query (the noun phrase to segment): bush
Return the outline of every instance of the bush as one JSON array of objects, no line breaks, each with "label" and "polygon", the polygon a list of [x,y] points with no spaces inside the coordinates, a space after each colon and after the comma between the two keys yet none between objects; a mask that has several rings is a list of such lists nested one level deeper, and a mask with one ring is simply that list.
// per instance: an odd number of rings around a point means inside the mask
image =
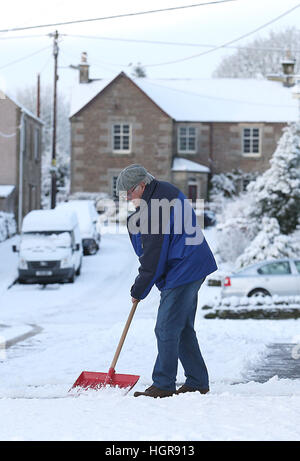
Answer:
[{"label": "bush", "polygon": [[0,242],[1,242],[11,237],[16,233],[17,229],[16,222],[13,214],[10,213],[0,212]]}]

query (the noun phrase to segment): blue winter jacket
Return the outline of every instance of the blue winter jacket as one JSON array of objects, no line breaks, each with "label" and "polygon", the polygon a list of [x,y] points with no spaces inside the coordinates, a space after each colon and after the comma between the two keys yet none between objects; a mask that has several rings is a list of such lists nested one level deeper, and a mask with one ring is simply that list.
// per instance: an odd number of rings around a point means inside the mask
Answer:
[{"label": "blue winter jacket", "polygon": [[[154,284],[162,291],[180,286],[203,278],[218,269],[213,255],[196,220],[196,216],[192,207],[182,192],[172,184],[154,179],[145,189],[142,197],[143,203],[149,205],[141,210],[142,206],[135,211],[127,220],[128,231],[132,244],[140,262],[139,273],[131,289],[131,296],[140,300],[146,298]],[[176,206],[171,206],[168,214],[163,219],[162,214],[154,213],[153,203],[161,203],[161,199],[166,199],[170,202],[175,199]]]}]

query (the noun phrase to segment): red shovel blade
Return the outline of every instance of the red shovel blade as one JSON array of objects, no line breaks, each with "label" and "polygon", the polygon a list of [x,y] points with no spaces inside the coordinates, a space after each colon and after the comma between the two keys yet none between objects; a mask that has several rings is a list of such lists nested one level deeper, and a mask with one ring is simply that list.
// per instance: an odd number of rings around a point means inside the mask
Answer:
[{"label": "red shovel blade", "polygon": [[72,390],[74,388],[80,387],[85,389],[89,388],[94,389],[98,389],[106,386],[124,388],[132,389],[132,387],[136,384],[140,377],[136,375],[130,375],[122,374],[110,373],[89,372],[85,371],[81,373],[81,374],[72,386]]}]

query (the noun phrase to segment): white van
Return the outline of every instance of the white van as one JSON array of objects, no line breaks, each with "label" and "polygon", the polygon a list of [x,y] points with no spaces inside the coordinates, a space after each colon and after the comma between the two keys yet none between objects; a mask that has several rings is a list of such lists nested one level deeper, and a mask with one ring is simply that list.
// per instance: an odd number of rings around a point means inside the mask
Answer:
[{"label": "white van", "polygon": [[36,210],[32,211],[25,216],[23,222],[19,248],[13,245],[13,251],[19,252],[18,270],[20,283],[30,282],[35,283],[74,282],[75,276],[80,274],[82,259],[82,247],[79,226],[76,214],[62,210],[55,209],[53,210]]},{"label": "white van", "polygon": [[57,205],[57,209],[61,209],[70,210],[76,212],[79,224],[80,231],[81,235],[84,255],[92,255],[96,254],[99,249],[100,245],[101,235],[97,225],[98,219],[99,217],[94,204],[92,200],[70,200],[66,202],[63,202]]}]

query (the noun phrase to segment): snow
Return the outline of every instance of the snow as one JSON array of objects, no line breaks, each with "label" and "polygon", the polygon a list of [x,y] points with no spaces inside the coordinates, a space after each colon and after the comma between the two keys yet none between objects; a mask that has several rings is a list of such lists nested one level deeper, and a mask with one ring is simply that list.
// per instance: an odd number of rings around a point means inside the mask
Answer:
[{"label": "snow", "polygon": [[1,242],[12,236],[16,233],[16,223],[15,219],[14,214],[0,211],[0,242]]},{"label": "snow", "polygon": [[56,208],[52,210],[34,210],[27,214],[24,218],[22,226],[22,232],[36,232],[65,230],[65,231],[73,229],[77,219],[75,212],[68,211],[61,209]]},{"label": "snow", "polygon": [[82,84],[77,83],[73,86],[71,94],[70,113],[70,118],[74,115],[83,107],[87,104],[100,92],[107,86],[110,84],[113,79],[106,79],[100,80],[95,80],[89,83],[80,83]]},{"label": "snow", "polygon": [[192,172],[209,173],[210,169],[207,167],[198,163],[182,158],[175,158],[173,162],[172,171],[185,171]]},{"label": "snow", "polygon": [[89,200],[72,200],[60,203],[57,207],[57,209],[63,209],[70,213],[70,209],[75,212],[77,216],[81,235],[82,238],[89,237],[93,236],[93,220],[98,220],[98,216],[93,202]]},{"label": "snow", "polygon": [[[237,79],[233,78],[189,79],[184,80],[168,79],[156,79],[140,78],[133,81],[142,90],[164,111],[172,118],[177,121],[220,122],[279,122],[297,121],[298,117],[298,101],[292,97],[292,89],[282,86],[282,83],[260,79]],[[72,91],[72,99],[70,116],[74,115],[88,103],[114,80],[97,80],[87,84],[76,84]]]},{"label": "snow", "polygon": [[[84,257],[81,274],[73,284],[49,285],[44,289],[38,285],[16,285],[7,291],[8,278],[13,278],[17,263],[17,255],[11,252],[11,245],[16,243],[17,237],[0,244],[0,297],[1,325],[37,325],[43,329],[40,334],[7,350],[5,359],[1,361],[0,404],[1,420],[6,422],[0,425],[0,440],[127,440],[189,441],[204,440],[299,440],[300,380],[277,379],[276,375],[266,383],[247,382],[247,371],[265,356],[267,344],[272,342],[295,343],[299,340],[299,321],[206,320],[201,306],[219,297],[220,288],[203,286],[199,293],[199,306],[195,326],[203,355],[208,366],[211,382],[211,391],[208,395],[187,394],[164,399],[133,398],[133,390],[125,396],[122,390],[109,388],[99,391],[91,391],[75,396],[67,392],[82,371],[107,371],[131,307],[130,288],[137,274],[138,262],[126,234],[103,234],[101,249],[97,255]],[[146,299],[139,305],[128,334],[116,368],[116,372],[141,375],[135,390],[142,390],[151,383],[151,375],[156,353],[154,329],[160,293],[154,288]],[[205,233],[211,246],[215,246],[214,233],[207,229]],[[178,384],[184,382],[183,369],[178,367]],[[5,329],[0,327],[0,336]]]},{"label": "snow", "polygon": [[15,186],[13,185],[0,185],[0,198],[5,198],[9,197],[15,188]]},{"label": "snow", "polygon": [[45,250],[49,250],[54,252],[58,248],[67,248],[71,247],[71,236],[69,232],[63,232],[59,234],[44,235],[37,233],[30,233],[22,235],[21,241],[20,245],[21,251],[36,250],[37,252],[42,249]]}]

